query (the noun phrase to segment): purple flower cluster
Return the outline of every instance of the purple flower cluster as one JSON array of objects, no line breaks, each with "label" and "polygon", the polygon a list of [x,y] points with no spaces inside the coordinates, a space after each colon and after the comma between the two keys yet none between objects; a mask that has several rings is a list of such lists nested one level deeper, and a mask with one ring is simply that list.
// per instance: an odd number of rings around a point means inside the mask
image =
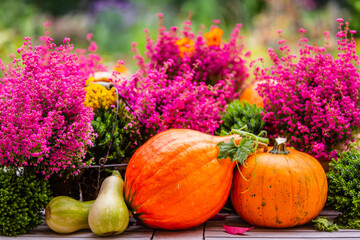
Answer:
[{"label": "purple flower cluster", "polygon": [[188,128],[198,130],[207,133],[213,134],[219,126],[221,115],[226,105],[225,97],[228,90],[229,92],[229,83],[233,79],[228,79],[224,81],[220,81],[214,86],[209,86],[202,82],[199,83],[194,80],[194,72],[190,71],[180,75],[171,77],[167,74],[168,70],[174,64],[172,60],[168,60],[163,67],[149,70],[146,75],[139,74],[134,74],[128,81],[124,81],[119,84],[118,88],[121,95],[125,97],[134,110],[137,116],[146,130],[145,134],[150,136],[155,133],[171,128]]},{"label": "purple flower cluster", "polygon": [[[300,50],[298,62],[297,56],[290,54],[290,50],[284,39],[279,41],[280,47],[283,57],[279,57],[273,49],[269,49],[269,54],[274,64],[269,68],[262,69],[256,67],[255,74],[258,80],[263,80],[258,89],[265,100],[264,107],[266,111],[264,118],[268,130],[273,137],[280,136],[286,136],[292,146],[301,151],[305,151],[318,159],[329,160],[337,157],[337,151],[341,149],[354,138],[352,131],[360,126],[360,99],[359,95],[360,81],[360,75],[356,66],[360,63],[355,51],[355,41],[352,35],[356,32],[348,29],[348,23],[344,24],[342,19],[338,19],[339,25],[338,39],[337,43],[339,52],[336,58],[326,52],[326,47],[312,46],[306,44],[307,38],[300,38]],[[329,38],[329,33],[325,31],[325,41]],[[301,36],[305,33],[305,29],[300,29]]]},{"label": "purple flower cluster", "polygon": [[[150,38],[149,32],[145,29],[147,42],[146,47],[146,60],[138,51],[134,42],[133,49],[137,54],[134,58],[138,61],[138,65],[144,73],[155,68],[161,69],[168,60],[172,60],[173,64],[167,70],[168,78],[172,79],[189,72],[193,70],[194,76],[192,81],[203,82],[214,87],[219,81],[232,80],[225,83],[229,85],[226,95],[227,102],[231,101],[239,96],[239,91],[244,81],[248,76],[245,57],[249,56],[249,52],[245,53],[244,47],[243,38],[240,34],[241,25],[240,24],[235,27],[228,42],[222,41],[222,30],[215,25],[211,27],[211,31],[215,29],[220,31],[212,31],[204,34],[201,32],[194,34],[191,30],[191,20],[184,22],[184,27],[179,31],[177,27],[171,27],[169,30],[163,26],[163,16],[159,13],[160,22],[156,42]],[[214,22],[218,24],[219,20]]]},{"label": "purple flower cluster", "polygon": [[84,85],[89,74],[93,72],[95,68],[103,68],[95,63],[95,56],[87,58],[86,53],[82,52],[79,57],[75,54],[73,45],[68,43],[69,39],[64,40],[65,45],[56,46],[48,36],[43,36],[41,45],[33,46],[30,38],[26,37],[23,45],[18,51],[21,55],[21,59],[16,59],[8,65],[1,64],[2,76],[0,88],[0,165],[17,167],[30,166],[36,167],[47,179],[52,173],[60,173],[65,169],[70,168],[76,173],[76,166],[84,165],[83,159],[88,146],[92,146],[93,130],[91,124],[93,113],[90,107],[84,107],[85,95]]}]

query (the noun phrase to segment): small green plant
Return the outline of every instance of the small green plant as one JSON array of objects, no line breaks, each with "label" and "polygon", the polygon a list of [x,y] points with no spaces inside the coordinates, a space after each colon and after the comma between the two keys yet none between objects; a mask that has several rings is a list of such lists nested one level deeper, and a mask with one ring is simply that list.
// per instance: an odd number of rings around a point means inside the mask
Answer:
[{"label": "small green plant", "polygon": [[49,187],[49,183],[45,180],[40,178],[35,174],[28,171],[8,168],[0,168],[0,234],[10,236],[14,236],[26,233],[27,231],[35,228],[42,223],[43,215],[41,212],[45,207],[51,198],[51,193]]},{"label": "small green plant", "polygon": [[319,231],[325,231],[330,232],[337,231],[339,228],[337,224],[335,223],[334,223],[333,219],[327,218],[329,217],[321,216],[311,221],[314,225],[315,229],[316,229]]},{"label": "small green plant", "polygon": [[[130,112],[126,110],[124,104],[120,102],[119,107],[119,112],[115,129],[107,161],[107,163],[122,163],[129,159],[138,146],[140,146],[140,134],[137,133],[138,129],[134,128],[139,125],[135,123],[136,120]],[[95,115],[92,121],[92,127],[97,135],[93,142],[94,146],[87,151],[87,159],[92,159],[96,162],[107,155],[112,132],[116,115],[116,107],[111,107],[107,109],[102,107],[94,111]]]},{"label": "small green plant", "polygon": [[218,135],[228,135],[232,129],[240,129],[247,125],[247,131],[256,135],[260,134],[264,128],[263,114],[262,116],[263,109],[250,104],[243,101],[235,100],[229,104],[227,108],[225,113],[222,118],[222,123],[220,127],[217,132]]},{"label": "small green plant", "polygon": [[334,209],[342,213],[334,220],[340,228],[347,228],[360,229],[360,154],[358,149],[351,149],[350,150],[339,155],[337,161],[333,160],[330,164],[330,169],[327,175],[329,183],[328,200],[327,204]]}]

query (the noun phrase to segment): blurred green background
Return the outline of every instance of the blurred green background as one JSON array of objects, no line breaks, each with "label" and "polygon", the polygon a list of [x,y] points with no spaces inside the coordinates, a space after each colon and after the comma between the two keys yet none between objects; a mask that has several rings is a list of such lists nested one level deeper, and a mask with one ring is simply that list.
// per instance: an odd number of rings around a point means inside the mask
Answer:
[{"label": "blurred green background", "polygon": [[54,1],[46,0],[0,0],[0,59],[7,61],[10,53],[15,53],[17,48],[21,46],[24,37],[29,36],[35,41],[43,32],[43,22],[50,21],[50,35],[60,44],[65,37],[70,37],[76,48],[86,48],[89,43],[86,37],[86,33],[94,33],[93,38],[98,46],[98,52],[109,66],[118,60],[124,60],[127,67],[133,69],[135,63],[132,59],[131,42],[137,42],[143,53],[145,41],[143,28],[149,29],[152,37],[156,37],[158,25],[157,13],[164,13],[164,26],[181,26],[191,10],[193,14],[192,19],[194,30],[199,29],[202,23],[207,31],[215,18],[221,21],[220,27],[224,30],[223,38],[227,38],[235,24],[243,23],[243,34],[245,38],[246,49],[252,51],[253,58],[267,56],[267,49],[271,47],[276,48],[278,38],[277,29],[283,29],[285,38],[295,46],[299,37],[298,31],[300,27],[307,29],[306,37],[311,41],[319,44],[323,44],[323,31],[329,30],[332,36],[336,35],[337,27],[336,18],[341,17],[346,21],[350,21],[350,28],[358,30],[360,26],[360,1],[354,0],[196,0],[154,0],[150,1],[140,0],[58,0]]}]

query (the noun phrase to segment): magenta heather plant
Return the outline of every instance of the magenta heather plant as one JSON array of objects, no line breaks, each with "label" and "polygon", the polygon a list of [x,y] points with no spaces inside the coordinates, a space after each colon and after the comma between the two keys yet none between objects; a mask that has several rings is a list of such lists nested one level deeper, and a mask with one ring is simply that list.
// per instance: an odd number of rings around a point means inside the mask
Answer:
[{"label": "magenta heather plant", "polygon": [[[204,34],[200,31],[196,36],[191,30],[191,20],[186,21],[182,30],[179,32],[177,27],[172,27],[168,31],[163,25],[163,16],[159,13],[160,22],[156,42],[150,38],[149,32],[145,29],[147,42],[146,47],[146,59],[140,54],[136,47],[136,43],[133,44],[133,51],[137,53],[134,58],[138,60],[138,65],[145,75],[150,70],[155,69],[161,69],[168,60],[172,60],[173,64],[168,68],[166,73],[169,79],[173,79],[183,74],[185,74],[193,70],[193,80],[199,83],[204,82],[209,85],[213,86],[222,80],[228,85],[228,92],[225,92],[227,103],[238,97],[238,92],[247,76],[248,76],[245,57],[251,53],[244,53],[244,47],[243,38],[240,34],[241,25],[240,24],[235,27],[228,42],[222,42],[222,36],[223,32],[219,27],[215,25],[211,27],[211,31]],[[220,23],[216,20],[215,23]]]},{"label": "magenta heather plant", "polygon": [[[264,107],[266,112],[264,118],[268,130],[272,137],[285,136],[289,139],[289,143],[300,151],[304,151],[312,155],[317,159],[330,160],[337,157],[337,151],[342,150],[346,144],[354,139],[352,131],[360,126],[360,100],[359,96],[360,76],[357,68],[359,60],[355,52],[355,41],[353,37],[354,31],[348,29],[348,22],[344,24],[342,19],[338,19],[339,25],[339,31],[336,36],[340,38],[337,42],[339,52],[336,58],[325,51],[327,47],[311,46],[307,44],[307,38],[300,39],[300,45],[299,60],[295,61],[298,56],[290,54],[290,50],[284,39],[279,41],[280,51],[285,55],[279,58],[273,49],[269,49],[269,55],[274,64],[269,68],[261,69],[256,66],[255,73],[257,80],[265,80],[265,83],[259,84],[259,92],[265,99]],[[324,32],[325,40],[329,38],[329,32]],[[300,29],[301,35],[305,33],[305,29]]]},{"label": "magenta heather plant", "polygon": [[42,36],[43,45],[32,46],[31,39],[27,37],[23,45],[18,51],[21,55],[21,59],[16,59],[9,65],[2,64],[1,69],[3,73],[0,100],[0,165],[14,167],[33,166],[47,178],[54,173],[60,173],[65,169],[72,169],[76,173],[75,167],[85,164],[83,160],[87,147],[92,145],[93,131],[91,124],[93,113],[90,107],[84,107],[85,95],[84,85],[89,74],[103,67],[97,64],[95,56],[87,57],[87,53],[82,52],[79,57],[75,54],[73,45],[68,43],[69,39],[64,39],[64,45],[56,46],[48,36]]},{"label": "magenta heather plant", "polygon": [[[90,43],[90,45],[87,50],[85,49],[80,49],[78,48],[74,49],[75,52],[78,58],[77,62],[79,65],[79,72],[84,75],[86,76],[90,76],[94,74],[96,72],[106,72],[108,68],[104,66],[101,62],[102,62],[101,57],[97,54],[95,53],[97,49],[97,46],[95,42],[90,40],[94,34],[90,33],[88,33],[86,38]],[[71,39],[65,38],[64,43],[70,40]]]},{"label": "magenta heather plant", "polygon": [[231,79],[224,81],[220,81],[214,86],[208,86],[203,82],[199,83],[193,80],[194,76],[194,72],[190,71],[180,75],[171,77],[167,76],[168,68],[172,67],[173,61],[169,60],[160,69],[156,68],[149,70],[146,75],[138,74],[133,75],[128,81],[121,82],[118,88],[122,96],[125,97],[134,110],[136,114],[146,130],[145,134],[148,137],[156,133],[172,128],[188,128],[198,130],[212,135],[219,126],[221,115],[226,105],[225,94],[228,90]]}]

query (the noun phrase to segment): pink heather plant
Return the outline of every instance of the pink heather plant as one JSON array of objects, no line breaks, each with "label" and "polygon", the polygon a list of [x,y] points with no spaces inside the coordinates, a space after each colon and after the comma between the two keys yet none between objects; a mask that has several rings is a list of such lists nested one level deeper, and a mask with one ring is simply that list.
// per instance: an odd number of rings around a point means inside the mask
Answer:
[{"label": "pink heather plant", "polygon": [[[317,159],[330,160],[337,157],[337,151],[343,149],[345,145],[355,138],[351,132],[360,126],[360,100],[359,96],[360,76],[357,68],[359,60],[355,52],[355,41],[353,37],[354,31],[348,29],[348,22],[344,24],[342,19],[338,19],[339,25],[339,31],[336,36],[340,38],[337,42],[339,52],[336,58],[326,52],[326,47],[312,46],[306,44],[307,38],[300,39],[300,55],[298,61],[293,61],[298,57],[291,54],[288,46],[283,39],[279,41],[280,49],[285,56],[279,58],[273,49],[269,49],[269,54],[274,64],[269,68],[261,69],[257,67],[255,73],[257,80],[265,80],[265,83],[259,85],[259,90],[265,99],[264,107],[266,111],[264,118],[268,130],[273,137],[280,136],[287,136],[290,144],[299,150],[304,151],[312,155]],[[327,41],[329,32],[324,32]],[[299,29],[302,35],[307,31]]]},{"label": "pink heather plant", "polygon": [[[200,32],[196,35],[191,31],[191,20],[186,21],[182,30],[179,32],[177,27],[172,27],[168,31],[163,25],[163,15],[159,14],[160,21],[157,39],[155,43],[150,37],[149,31],[145,29],[147,42],[146,47],[146,59],[140,54],[136,47],[136,43],[133,44],[133,51],[138,54],[133,58],[138,59],[138,65],[145,74],[150,70],[155,69],[161,69],[168,60],[172,60],[173,64],[167,68],[167,74],[169,79],[173,79],[194,69],[193,74],[193,80],[199,83],[204,82],[209,85],[215,86],[218,82],[223,81],[228,85],[228,92],[224,92],[227,103],[238,97],[238,93],[244,81],[248,75],[244,57],[251,53],[244,53],[244,49],[243,36],[240,35],[240,24],[235,27],[228,42],[222,41],[222,35],[223,31],[215,25],[211,27],[211,31],[204,34]],[[214,22],[218,24],[219,20]]]},{"label": "pink heather plant", "polygon": [[[107,71],[107,67],[101,64],[101,57],[97,54],[95,54],[97,47],[96,43],[94,41],[90,41],[93,35],[94,34],[91,33],[87,34],[87,39],[90,43],[90,45],[87,50],[85,49],[78,49],[78,48],[74,50],[78,58],[77,62],[79,65],[79,71],[84,75],[88,76],[92,75],[96,72],[100,72]],[[66,38],[65,37],[64,44],[68,41],[70,41],[70,39]]]},{"label": "pink heather plant", "polygon": [[214,86],[208,86],[203,82],[197,83],[194,79],[194,71],[184,72],[186,73],[170,77],[167,75],[168,69],[172,67],[174,62],[170,60],[162,67],[149,70],[146,75],[138,74],[133,75],[128,81],[123,81],[118,87],[120,93],[129,103],[142,123],[146,130],[146,134],[150,135],[172,128],[188,128],[198,130],[207,133],[213,134],[219,126],[221,115],[226,105],[225,96],[232,78],[225,81],[220,81]]},{"label": "pink heather plant", "polygon": [[[32,46],[31,40],[27,36],[23,45],[18,51],[21,55],[21,59],[16,59],[9,65],[1,64],[2,76],[0,90],[0,165],[13,167],[34,166],[47,178],[54,173],[60,173],[65,169],[70,168],[76,173],[75,166],[84,165],[83,160],[87,147],[92,146],[93,130],[91,124],[93,113],[90,107],[84,107],[85,95],[84,85],[89,74],[103,67],[95,61],[99,60],[93,55],[88,58],[85,52],[81,52],[80,58],[73,52],[74,48],[72,44],[56,46],[48,36],[43,36],[42,39],[44,43],[38,46]],[[67,43],[70,39],[65,39],[63,43]]]}]

